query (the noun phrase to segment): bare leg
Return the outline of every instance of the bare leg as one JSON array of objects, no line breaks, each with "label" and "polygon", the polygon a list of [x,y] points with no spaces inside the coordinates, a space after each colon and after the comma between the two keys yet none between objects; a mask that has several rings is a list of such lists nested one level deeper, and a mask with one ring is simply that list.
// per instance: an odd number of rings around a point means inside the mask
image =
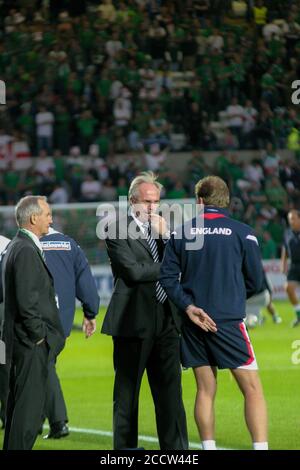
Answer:
[{"label": "bare leg", "polygon": [[270,301],[266,307],[267,310],[271,316],[273,321],[275,324],[279,324],[282,323],[282,319],[281,318],[276,311],[275,307],[271,299]]},{"label": "bare leg", "polygon": [[296,290],[298,283],[292,281],[288,281],[285,286],[286,291],[288,295],[289,299],[291,303],[294,307],[296,318],[293,322],[292,325],[294,327],[300,325],[300,309],[299,302]]},{"label": "bare leg", "polygon": [[287,282],[285,285],[285,289],[289,298],[289,299],[293,306],[295,306],[297,305],[299,301],[298,302],[297,292],[296,294],[297,283],[293,282]]},{"label": "bare leg", "polygon": [[258,373],[256,370],[234,369],[231,371],[237,382],[240,389],[244,396],[244,404],[245,420],[253,442],[267,442],[267,410],[262,387]]},{"label": "bare leg", "polygon": [[217,386],[217,371],[215,367],[205,366],[193,369],[197,385],[197,393],[195,403],[194,414],[200,437],[202,441],[209,440],[214,440],[215,425],[214,402]]}]

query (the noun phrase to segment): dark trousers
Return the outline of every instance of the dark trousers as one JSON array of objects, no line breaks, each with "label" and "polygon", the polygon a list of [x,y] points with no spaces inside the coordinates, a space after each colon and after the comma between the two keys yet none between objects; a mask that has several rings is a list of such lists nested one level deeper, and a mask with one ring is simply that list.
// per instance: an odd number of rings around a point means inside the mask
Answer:
[{"label": "dark trousers", "polygon": [[180,450],[188,448],[186,418],[182,399],[181,374],[179,351],[179,335],[175,328],[171,316],[162,305],[158,303],[156,314],[156,332],[151,338],[136,338],[114,337],[114,366],[115,372],[114,395],[114,420],[113,424],[114,436],[114,449],[137,448],[138,444],[138,404],[140,388],[143,374],[146,369],[155,408],[157,431],[161,450]]},{"label": "dark trousers", "polygon": [[15,343],[13,355],[12,366],[10,370],[10,386],[7,409],[6,423],[3,447],[4,450],[31,450],[34,444],[41,424],[45,401],[49,351],[47,344],[44,342],[40,345],[35,345],[32,349],[20,343]]},{"label": "dark trousers", "polygon": [[7,401],[8,397],[9,383],[9,365],[7,364],[1,364],[0,367],[0,418],[5,425],[6,417]]},{"label": "dark trousers", "polygon": [[[51,428],[54,423],[61,422],[68,422],[67,411],[65,402],[59,379],[56,370],[56,362],[54,359],[49,361],[48,366],[48,373],[46,389],[46,395],[44,415],[43,421],[47,417]],[[0,418],[4,424],[5,423],[9,388],[9,366],[7,365],[0,365]]]},{"label": "dark trousers", "polygon": [[66,406],[62,390],[56,369],[56,360],[50,360],[48,366],[48,372],[46,396],[45,407],[45,414],[48,419],[50,427],[55,423],[60,422],[67,422],[68,420]]}]

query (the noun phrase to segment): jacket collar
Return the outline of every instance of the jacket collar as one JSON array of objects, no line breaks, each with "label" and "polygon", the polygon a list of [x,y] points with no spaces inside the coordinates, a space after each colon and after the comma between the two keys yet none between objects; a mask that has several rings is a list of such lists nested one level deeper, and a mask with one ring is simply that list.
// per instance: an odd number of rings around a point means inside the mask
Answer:
[{"label": "jacket collar", "polygon": [[229,217],[229,213],[228,209],[215,206],[211,206],[207,205],[209,206],[204,206],[204,218],[210,219],[209,218],[213,219],[214,218],[218,218]]},{"label": "jacket collar", "polygon": [[42,252],[31,237],[27,234],[24,232],[20,230],[19,229],[16,235],[17,238],[22,238],[20,239],[25,240],[33,246],[37,252],[45,266],[51,278],[52,278],[52,275],[42,255]]},{"label": "jacket collar", "polygon": [[131,215],[129,215],[128,218],[128,237],[132,239],[134,239],[143,245],[143,246],[149,253],[152,256],[151,252],[150,247],[144,233],[142,228],[141,227]]},{"label": "jacket collar", "polygon": [[22,227],[19,231],[31,239],[40,251],[42,252],[43,249],[39,239],[34,233],[27,229],[23,228]]}]

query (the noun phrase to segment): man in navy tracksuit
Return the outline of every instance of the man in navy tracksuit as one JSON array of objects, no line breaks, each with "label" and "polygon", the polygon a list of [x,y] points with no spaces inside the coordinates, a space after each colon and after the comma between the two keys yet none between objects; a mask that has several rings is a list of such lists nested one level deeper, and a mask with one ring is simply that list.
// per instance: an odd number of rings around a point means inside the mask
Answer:
[{"label": "man in navy tracksuit", "polygon": [[[40,239],[46,259],[46,263],[54,279],[54,286],[57,297],[60,318],[66,338],[70,335],[73,323],[75,311],[75,302],[76,298],[81,301],[84,315],[83,324],[83,330],[87,337],[91,336],[94,332],[96,328],[96,322],[95,318],[98,312],[99,306],[99,298],[94,279],[91,272],[88,262],[82,250],[73,239],[68,236],[50,229],[49,233]],[[48,435],[44,438],[58,438],[63,437],[69,434],[68,426],[66,424],[68,420],[66,407],[58,376],[56,370],[55,361],[49,363],[47,390],[45,409],[45,414],[49,421],[50,429]]]},{"label": "man in navy tracksuit", "polygon": [[[293,209],[288,212],[288,218],[289,228],[285,231],[284,238],[284,243],[282,247],[281,260],[281,271],[287,276],[287,280],[285,284],[285,288],[289,299],[294,308],[296,317],[292,324],[293,328],[300,325],[300,304],[297,292],[297,289],[300,282],[300,211]],[[290,264],[288,267],[288,258],[290,260]]]},{"label": "man in navy tracksuit", "polygon": [[161,269],[160,282],[171,300],[186,314],[182,335],[181,350],[182,366],[193,368],[197,384],[197,393],[195,407],[195,416],[204,449],[210,450],[215,449],[214,426],[214,401],[216,390],[217,367],[221,369],[227,368],[231,370],[245,398],[245,419],[253,441],[254,449],[267,449],[267,412],[262,389],[257,370],[257,365],[253,349],[244,324],[246,298],[260,291],[263,280],[263,271],[257,239],[250,227],[230,218],[227,209],[229,202],[229,191],[225,182],[218,177],[210,176],[199,181],[195,189],[198,204],[204,204],[204,211],[173,233],[167,245]]}]

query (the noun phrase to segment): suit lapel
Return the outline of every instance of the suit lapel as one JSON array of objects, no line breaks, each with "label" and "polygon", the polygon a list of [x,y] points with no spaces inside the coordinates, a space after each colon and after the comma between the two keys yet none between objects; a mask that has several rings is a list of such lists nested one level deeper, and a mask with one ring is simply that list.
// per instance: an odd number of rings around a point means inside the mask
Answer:
[{"label": "suit lapel", "polygon": [[44,259],[43,258],[39,249],[32,239],[24,233],[23,233],[19,231],[17,234],[17,237],[21,238],[24,242],[27,242],[31,244],[34,248],[44,265],[51,279],[52,279],[52,275]]},{"label": "suit lapel", "polygon": [[151,257],[152,257],[151,251],[149,245],[147,241],[148,240],[144,238],[144,235],[139,227],[131,216],[128,216],[128,237],[135,240],[139,243],[141,243],[146,250],[147,250]]}]

